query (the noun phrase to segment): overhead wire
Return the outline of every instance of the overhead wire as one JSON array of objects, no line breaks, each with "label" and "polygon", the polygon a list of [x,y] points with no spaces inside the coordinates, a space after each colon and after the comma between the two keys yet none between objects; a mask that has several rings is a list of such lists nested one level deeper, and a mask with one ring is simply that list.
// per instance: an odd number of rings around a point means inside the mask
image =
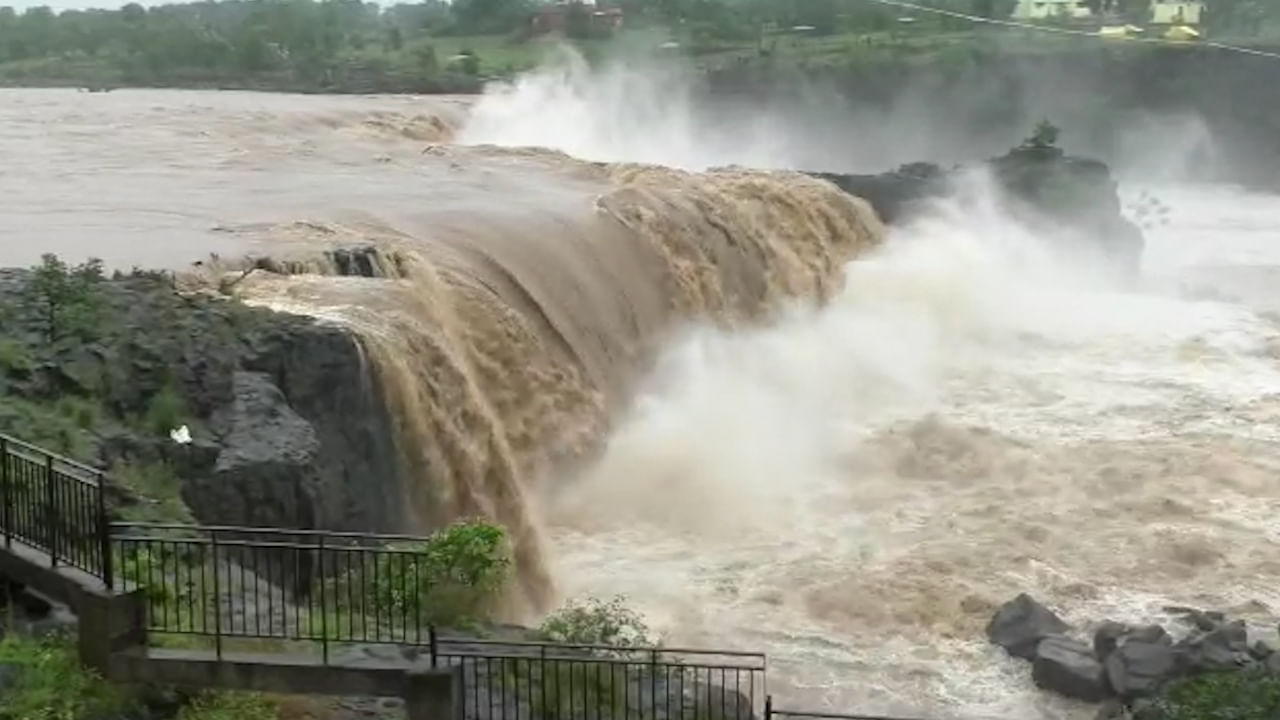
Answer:
[{"label": "overhead wire", "polygon": [[[924,5],[903,0],[861,0],[870,3],[961,19],[975,23],[993,25],[1053,34],[1076,36],[1105,40],[1110,39],[1095,32],[1018,21],[984,17],[967,13]],[[1191,46],[1200,47],[1208,47],[1224,51],[1263,57],[1280,60],[1280,53],[1209,41],[1186,42],[1161,38],[1125,37],[1125,41],[1183,47]]]}]

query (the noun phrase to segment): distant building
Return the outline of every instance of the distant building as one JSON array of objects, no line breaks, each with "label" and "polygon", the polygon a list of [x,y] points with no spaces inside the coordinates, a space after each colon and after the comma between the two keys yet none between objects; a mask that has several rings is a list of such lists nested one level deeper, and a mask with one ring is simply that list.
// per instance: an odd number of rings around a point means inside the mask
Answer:
[{"label": "distant building", "polygon": [[1080,19],[1092,17],[1092,13],[1086,0],[1018,0],[1012,15],[1014,19],[1027,21],[1057,19]]},{"label": "distant building", "polygon": [[622,27],[624,14],[620,7],[599,7],[593,0],[588,2],[559,2],[543,5],[534,12],[530,21],[530,27],[534,33],[565,32],[568,28],[571,13],[580,12],[586,17],[592,30],[611,32],[616,31]]},{"label": "distant building", "polygon": [[1152,0],[1151,10],[1152,14],[1151,20],[1153,24],[1182,25],[1199,25],[1204,14],[1206,3],[1202,0]]},{"label": "distant building", "polygon": [[[1018,0],[1012,15],[1015,20],[1032,21],[1059,19],[1087,19],[1095,16],[1086,0]],[[1163,25],[1199,25],[1205,12],[1206,0],[1149,0],[1149,15],[1145,18],[1131,18],[1135,21]],[[1101,2],[1103,16],[1113,18],[1117,2]]]}]

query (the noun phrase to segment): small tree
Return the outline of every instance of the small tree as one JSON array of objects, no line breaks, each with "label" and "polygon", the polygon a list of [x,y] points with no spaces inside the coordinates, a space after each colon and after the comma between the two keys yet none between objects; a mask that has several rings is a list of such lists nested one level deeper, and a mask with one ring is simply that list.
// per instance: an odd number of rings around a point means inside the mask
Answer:
[{"label": "small tree", "polygon": [[88,337],[92,335],[99,309],[98,286],[103,278],[103,265],[101,260],[95,258],[73,268],[53,254],[44,254],[40,265],[35,268],[27,289],[28,301],[36,310],[46,342],[52,346],[68,336]]},{"label": "small tree", "polygon": [[1060,130],[1046,119],[1038,124],[1031,135],[1024,144],[1029,147],[1040,149],[1045,149],[1055,147],[1060,134]]},{"label": "small tree", "polygon": [[439,531],[423,542],[389,547],[388,551],[377,555],[372,567],[348,568],[334,592],[334,597],[343,598],[346,584],[357,589],[356,598],[365,591],[366,583],[371,580],[376,612],[407,619],[416,616],[418,624],[449,623],[473,620],[484,616],[497,601],[511,564],[509,543],[504,528],[482,521],[474,520],[457,523]]}]

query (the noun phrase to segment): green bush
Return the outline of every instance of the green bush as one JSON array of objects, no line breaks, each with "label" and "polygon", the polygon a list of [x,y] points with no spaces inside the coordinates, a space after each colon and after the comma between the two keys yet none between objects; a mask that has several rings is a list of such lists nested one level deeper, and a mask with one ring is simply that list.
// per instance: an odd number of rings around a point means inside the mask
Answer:
[{"label": "green bush", "polygon": [[275,720],[278,716],[278,707],[267,698],[257,693],[207,692],[201,694],[179,712],[176,720]]},{"label": "green bush", "polygon": [[[510,549],[503,528],[481,521],[469,521],[455,524],[433,535],[424,542],[391,546],[392,553],[380,553],[370,567],[351,568],[339,581],[357,587],[372,585],[379,612],[389,612],[391,617],[416,618],[420,624],[450,624],[482,616],[491,609],[507,576],[510,565]],[[335,597],[340,599],[346,596],[344,589],[335,589]]]},{"label": "green bush", "polygon": [[175,387],[171,383],[166,385],[153,396],[146,412],[145,425],[150,432],[164,436],[181,425],[186,414],[185,403]]},{"label": "green bush", "polygon": [[[557,655],[567,652],[570,657],[559,657],[551,662],[538,664],[539,690],[530,699],[535,717],[547,718],[573,716],[584,709],[616,717],[627,714],[629,695],[638,692],[633,688],[647,686],[657,680],[651,669],[641,664],[631,665],[608,663],[590,659],[629,654],[624,651],[597,648],[589,651],[557,651]],[[576,645],[606,646],[613,648],[656,647],[641,616],[625,605],[625,598],[619,596],[607,601],[596,598],[570,602],[546,618],[539,629],[539,635],[548,642]],[[505,683],[514,690],[520,688],[522,667],[512,662],[512,667],[504,668]],[[579,662],[572,658],[582,654],[587,658]],[[533,673],[534,668],[523,668],[525,675]]]},{"label": "green bush", "polygon": [[17,666],[18,672],[15,685],[0,695],[0,720],[81,720],[85,718],[111,717],[122,712],[130,703],[125,694],[79,664],[72,644],[61,638],[38,640],[11,635],[0,641],[0,664]]},{"label": "green bush", "polygon": [[34,361],[29,349],[21,343],[10,338],[2,338],[0,342],[0,373],[17,376],[25,376],[31,373],[34,368]]},{"label": "green bush", "polygon": [[626,606],[624,597],[618,596],[608,601],[592,597],[582,601],[571,601],[545,619],[538,633],[549,642],[617,647],[653,647],[657,645],[649,636],[650,630],[639,614]]},{"label": "green bush", "polygon": [[1280,678],[1259,673],[1244,673],[1236,672],[1202,675],[1177,681],[1171,685],[1154,705],[1151,713],[1144,713],[1143,717],[1152,720],[1274,720],[1280,716]]}]

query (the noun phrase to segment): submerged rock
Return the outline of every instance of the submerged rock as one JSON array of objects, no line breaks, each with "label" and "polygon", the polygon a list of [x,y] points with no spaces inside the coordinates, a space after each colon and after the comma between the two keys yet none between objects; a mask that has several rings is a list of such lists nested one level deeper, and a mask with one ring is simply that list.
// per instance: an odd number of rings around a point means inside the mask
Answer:
[{"label": "submerged rock", "polygon": [[987,626],[986,633],[989,640],[1002,647],[1013,656],[1028,659],[1036,657],[1037,647],[1043,639],[1064,633],[1070,627],[1054,613],[1028,595],[1024,593],[999,608]]}]

